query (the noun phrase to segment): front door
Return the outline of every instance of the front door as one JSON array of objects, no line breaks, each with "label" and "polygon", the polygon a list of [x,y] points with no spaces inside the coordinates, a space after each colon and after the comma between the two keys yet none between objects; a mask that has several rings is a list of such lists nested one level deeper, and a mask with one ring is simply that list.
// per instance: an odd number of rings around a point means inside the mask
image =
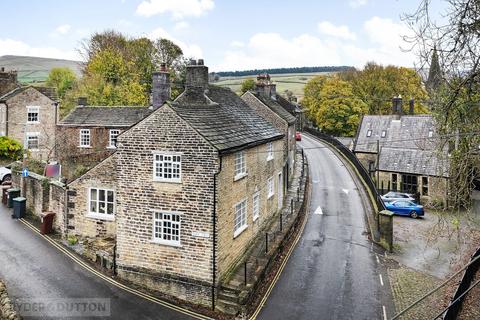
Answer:
[{"label": "front door", "polygon": [[278,209],[281,209],[283,205],[283,188],[284,190],[283,181],[283,177],[281,171],[278,175]]}]

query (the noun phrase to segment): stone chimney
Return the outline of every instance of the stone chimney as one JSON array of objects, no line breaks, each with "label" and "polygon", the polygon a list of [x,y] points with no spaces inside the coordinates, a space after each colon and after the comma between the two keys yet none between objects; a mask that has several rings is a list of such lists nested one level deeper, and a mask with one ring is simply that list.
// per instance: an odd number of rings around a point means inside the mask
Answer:
[{"label": "stone chimney", "polygon": [[19,86],[18,82],[17,81],[17,72],[15,71],[5,71],[5,67],[1,67],[0,76],[0,96],[1,96],[11,91]]},{"label": "stone chimney", "polygon": [[77,100],[77,104],[79,107],[83,107],[88,105],[87,97],[78,97]]},{"label": "stone chimney", "polygon": [[198,91],[205,92],[208,88],[208,82],[209,76],[208,71],[208,67],[204,65],[204,60],[200,59],[197,61],[192,58],[186,68],[186,76],[185,91]]},{"label": "stone chimney", "polygon": [[415,101],[414,98],[411,98],[409,101],[409,115],[414,115],[415,113],[414,109],[415,105]]},{"label": "stone chimney", "polygon": [[153,72],[152,77],[152,105],[154,109],[161,107],[165,102],[171,98],[170,75],[168,71],[165,63],[161,63],[159,71]]},{"label": "stone chimney", "polygon": [[392,114],[395,115],[401,116],[403,113],[402,104],[403,104],[401,96],[396,97],[392,98]]},{"label": "stone chimney", "polygon": [[260,74],[257,76],[257,80],[255,89],[256,93],[266,98],[276,99],[276,85],[272,83],[271,79],[269,74]]}]

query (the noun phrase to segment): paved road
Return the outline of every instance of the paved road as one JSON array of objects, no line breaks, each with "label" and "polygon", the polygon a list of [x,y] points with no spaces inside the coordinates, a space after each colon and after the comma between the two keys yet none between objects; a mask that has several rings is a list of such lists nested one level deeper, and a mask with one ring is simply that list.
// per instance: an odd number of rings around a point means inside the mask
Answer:
[{"label": "paved road", "polygon": [[[194,319],[187,316],[124,291],[90,273],[63,254],[19,221],[11,219],[11,210],[0,204],[0,278],[5,280],[12,298],[30,298],[34,299],[68,298],[82,299],[103,298],[110,299],[111,307],[111,316],[105,319]],[[77,317],[73,319],[85,319]]]},{"label": "paved road", "polygon": [[258,318],[265,319],[383,319],[383,305],[390,316],[388,283],[381,284],[379,274],[383,272],[382,281],[386,280],[386,275],[376,256],[371,244],[365,235],[364,211],[359,192],[347,169],[329,148],[306,149],[325,146],[321,143],[304,135],[301,145],[305,150],[309,162],[312,185],[311,205],[306,226],[302,236]]}]

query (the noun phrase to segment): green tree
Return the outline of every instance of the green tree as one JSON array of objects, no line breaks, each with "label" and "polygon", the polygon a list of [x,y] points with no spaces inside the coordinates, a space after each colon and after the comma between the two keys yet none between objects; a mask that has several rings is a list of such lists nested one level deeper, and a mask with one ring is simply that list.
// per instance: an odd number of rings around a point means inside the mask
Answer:
[{"label": "green tree", "polygon": [[248,91],[250,90],[254,90],[255,88],[255,80],[251,78],[247,79],[245,79],[241,84],[241,93],[243,94]]},{"label": "green tree", "polygon": [[314,91],[315,96],[304,99],[304,105],[306,105],[309,113],[313,118],[318,126],[327,133],[335,135],[346,136],[351,136],[355,135],[361,116],[367,112],[368,105],[354,95],[352,85],[346,81],[342,80],[335,76],[326,78],[315,80],[317,86],[321,85],[321,91]]},{"label": "green tree", "polygon": [[0,136],[0,158],[11,160],[18,160],[22,158],[23,154],[23,148],[21,144],[17,141],[8,137],[4,136]]},{"label": "green tree", "polygon": [[318,76],[313,78],[307,82],[304,88],[304,97],[302,101],[302,104],[305,110],[305,115],[306,113],[307,118],[313,121],[316,121],[317,105],[321,98],[321,91],[325,82],[327,78],[326,76]]},{"label": "green tree", "polygon": [[56,88],[59,98],[63,99],[67,91],[72,89],[77,79],[75,74],[70,68],[65,67],[63,68],[55,68],[51,69],[46,82],[47,85]]}]

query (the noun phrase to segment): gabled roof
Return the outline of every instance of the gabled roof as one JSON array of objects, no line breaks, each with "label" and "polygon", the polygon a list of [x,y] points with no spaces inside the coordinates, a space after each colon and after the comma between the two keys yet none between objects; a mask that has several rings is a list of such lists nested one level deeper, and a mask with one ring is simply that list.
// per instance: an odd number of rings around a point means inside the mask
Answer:
[{"label": "gabled roof", "polygon": [[[430,150],[436,149],[435,139],[436,131],[433,117],[429,115],[405,115],[400,117],[393,115],[365,115],[363,118],[357,134],[356,141],[354,148],[354,152],[377,152],[377,140],[383,146],[402,148]],[[386,137],[381,137],[384,131]],[[428,136],[431,131],[431,137]]]},{"label": "gabled roof", "polygon": [[294,124],[296,120],[296,118],[286,110],[283,106],[283,105],[287,105],[291,104],[290,102],[278,95],[277,94],[275,100],[272,98],[268,98],[260,94],[253,92],[249,92],[252,94],[264,104],[289,124]]},{"label": "gabled roof", "polygon": [[59,125],[70,126],[101,127],[129,127],[135,124],[144,118],[153,111],[147,107],[115,106],[78,106],[60,122]]},{"label": "gabled roof", "polygon": [[32,88],[38,91],[50,99],[57,102],[58,98],[55,88],[47,87],[25,86],[20,86],[16,88],[7,93],[0,97],[0,101],[5,101],[15,96],[20,93],[25,91],[30,88]]},{"label": "gabled roof", "polygon": [[208,90],[205,94],[201,91],[190,89],[186,91],[175,100],[171,105],[178,115],[184,119],[208,141],[222,153],[229,153],[282,138],[283,134],[276,129],[268,122],[261,117],[245,103],[242,99],[229,89],[210,85]]},{"label": "gabled roof", "polygon": [[395,172],[416,174],[430,176],[435,176],[448,177],[449,175],[448,157],[447,153],[439,154],[432,150],[410,149],[403,149],[386,147],[382,147],[379,156],[379,170]]},{"label": "gabled roof", "polygon": [[294,116],[298,113],[303,112],[303,110],[298,107],[298,105],[289,101],[283,97],[277,94],[277,96],[276,94],[277,99],[276,101],[286,110],[292,115]]}]

